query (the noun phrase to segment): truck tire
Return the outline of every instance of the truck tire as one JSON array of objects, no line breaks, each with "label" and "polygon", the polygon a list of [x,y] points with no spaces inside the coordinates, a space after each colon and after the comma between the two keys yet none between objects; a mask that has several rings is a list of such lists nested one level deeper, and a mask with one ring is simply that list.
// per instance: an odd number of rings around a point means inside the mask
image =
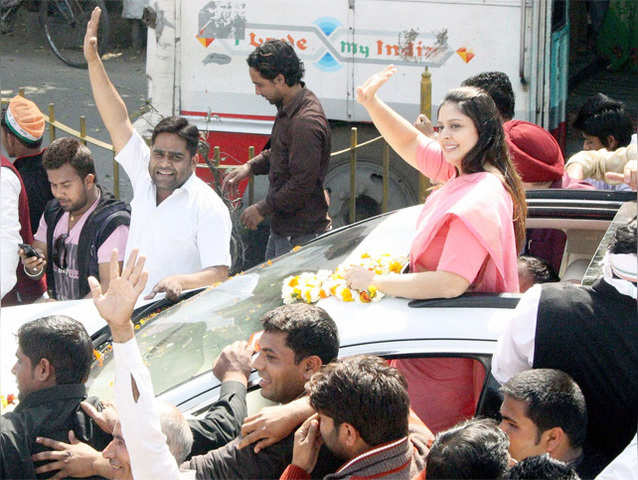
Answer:
[{"label": "truck tire", "polygon": [[[356,177],[356,221],[382,213],[383,187],[383,156],[384,142],[381,140],[357,150]],[[350,153],[345,153],[331,159],[325,182],[325,187],[330,197],[329,213],[334,228],[351,223],[349,217],[350,193]],[[416,204],[418,200],[418,172],[400,158],[394,151],[390,150],[390,170],[388,204],[388,211]],[[332,127],[332,151],[337,151],[348,147],[350,143],[350,130],[353,124],[344,124],[334,123]],[[379,132],[371,125],[358,124],[358,143],[377,137]]]}]

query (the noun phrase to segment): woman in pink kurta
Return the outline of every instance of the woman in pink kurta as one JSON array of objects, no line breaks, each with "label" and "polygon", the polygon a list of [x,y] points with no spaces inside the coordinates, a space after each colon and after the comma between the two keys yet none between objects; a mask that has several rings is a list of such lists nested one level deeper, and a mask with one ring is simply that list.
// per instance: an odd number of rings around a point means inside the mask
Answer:
[{"label": "woman in pink kurta", "polygon": [[[372,284],[388,295],[422,299],[459,296],[467,291],[486,292],[518,292],[517,253],[524,241],[526,208],[522,184],[510,161],[504,135],[494,103],[486,93],[478,89],[466,87],[449,91],[437,112],[441,127],[436,141],[424,136],[377,97],[376,92],[397,70],[388,66],[384,71],[374,75],[357,91],[358,100],[368,111],[374,123],[386,140],[403,159],[433,180],[445,183],[427,198],[417,224],[417,233],[410,250],[410,273],[402,275],[377,275],[360,267],[351,267],[345,277],[353,288],[365,288]],[[406,376],[413,408],[433,432],[440,431],[473,414],[485,373],[483,367],[471,359],[432,358],[399,360],[393,362]]]}]

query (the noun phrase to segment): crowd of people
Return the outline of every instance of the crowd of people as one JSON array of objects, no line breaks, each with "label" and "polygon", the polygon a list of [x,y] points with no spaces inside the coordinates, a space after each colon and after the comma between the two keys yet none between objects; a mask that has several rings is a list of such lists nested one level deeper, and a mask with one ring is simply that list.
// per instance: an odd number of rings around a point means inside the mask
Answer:
[{"label": "crowd of people", "polygon": [[[89,297],[111,329],[115,367],[115,406],[87,397],[85,385],[94,349],[82,323],[62,315],[45,316],[20,327],[15,374],[21,401],[14,411],[0,417],[0,478],[115,478],[120,479],[235,478],[330,479],[363,478],[637,478],[638,360],[636,217],[617,228],[604,261],[603,275],[590,287],[557,281],[566,238],[559,230],[526,229],[525,189],[594,188],[590,179],[636,188],[636,144],[631,121],[620,102],[598,94],[583,106],[575,124],[585,136],[583,150],[565,162],[558,142],[540,126],[513,119],[515,102],[511,83],[503,72],[480,73],[447,93],[439,108],[437,130],[422,116],[413,125],[384,103],[377,92],[397,71],[390,65],[357,88],[357,98],[385,139],[403,160],[440,185],[425,200],[410,251],[409,273],[384,276],[354,265],[345,272],[348,285],[359,290],[374,286],[388,295],[417,299],[456,297],[466,292],[525,292],[498,342],[486,383],[498,383],[502,400],[498,419],[475,418],[477,365],[465,358],[383,359],[365,355],[338,360],[339,332],[334,320],[318,305],[288,304],[264,314],[258,348],[241,341],[225,347],[212,367],[221,383],[219,398],[201,415],[186,418],[175,407],[158,401],[136,341],[131,316],[140,299],[163,293],[174,300],[184,291],[226,280],[230,265],[231,219],[222,199],[194,174],[200,132],[179,116],[162,119],[154,128],[149,147],[132,126],[128,114],[97,53],[96,34],[100,13],[96,8],[87,27],[84,49],[94,101],[134,190],[131,206],[119,201],[98,182],[90,150],[76,140],[61,137],[42,150],[44,120],[35,103],[16,96],[2,115],[2,142],[14,163],[2,158],[2,238],[12,235],[9,249],[2,246],[2,305],[29,304],[46,293],[51,301]],[[272,39],[259,46],[247,59],[249,75],[256,92],[278,108],[271,138],[266,150],[228,176],[226,186],[232,189],[251,175],[268,174],[270,185],[265,199],[246,208],[239,219],[249,230],[271,218],[266,258],[276,257],[330,229],[327,196],[323,188],[330,152],[330,129],[319,100],[303,83],[303,65],[288,43]],[[262,397],[277,403],[247,418],[246,393],[252,368],[259,372]]]}]

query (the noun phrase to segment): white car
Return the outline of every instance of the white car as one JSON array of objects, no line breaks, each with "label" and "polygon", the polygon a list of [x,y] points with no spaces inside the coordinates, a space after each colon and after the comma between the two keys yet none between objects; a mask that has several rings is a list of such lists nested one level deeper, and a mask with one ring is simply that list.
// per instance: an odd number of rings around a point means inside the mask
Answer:
[{"label": "white car", "polygon": [[[263,313],[282,304],[281,289],[283,279],[292,274],[332,269],[364,252],[375,254],[407,255],[421,206],[415,206],[365,220],[325,234],[295,251],[242,273],[215,287],[207,289],[166,308],[167,301],[156,302],[139,310],[135,318],[138,344],[151,373],[156,394],[186,411],[198,413],[218,398],[219,382],[211,373],[212,363],[224,346],[236,340],[246,340],[261,329],[260,319]],[[455,299],[414,301],[401,298],[385,297],[377,303],[363,304],[328,298],[319,302],[338,324],[341,344],[340,356],[367,353],[389,358],[406,357],[466,357],[476,359],[488,372],[496,341],[509,315],[518,302],[520,294],[468,294]],[[567,240],[560,273],[580,282],[585,271],[576,267],[595,261],[587,272],[596,275],[595,268],[608,238],[605,234],[616,215],[620,221],[635,211],[635,202],[622,203],[636,197],[623,192],[569,191],[535,191],[528,195],[528,228],[556,228],[566,232]],[[113,367],[108,329],[104,328],[93,336],[100,359],[94,363],[89,381],[89,393],[108,400],[113,396]],[[499,407],[487,374],[477,409],[484,413]],[[249,393],[249,405],[258,399],[259,395]],[[256,372],[251,379],[256,386]]]}]

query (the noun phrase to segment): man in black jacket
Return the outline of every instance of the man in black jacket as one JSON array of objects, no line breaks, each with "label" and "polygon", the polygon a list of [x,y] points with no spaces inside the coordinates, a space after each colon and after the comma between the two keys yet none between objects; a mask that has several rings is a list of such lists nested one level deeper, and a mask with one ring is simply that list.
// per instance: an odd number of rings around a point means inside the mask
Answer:
[{"label": "man in black jacket", "polygon": [[60,300],[80,299],[89,295],[88,276],[94,276],[99,279],[103,289],[108,287],[110,272],[108,267],[111,251],[118,248],[121,262],[124,256],[130,220],[130,209],[126,204],[115,199],[113,195],[97,184],[94,163],[89,149],[73,138],[60,138],[52,143],[44,154],[43,163],[55,198],[47,204],[34,237],[33,246],[41,253],[41,257],[27,257],[24,251],[20,252],[26,275],[36,279],[47,273],[47,286],[50,298]]},{"label": "man in black jacket", "polygon": [[[86,399],[85,385],[93,357],[93,344],[82,324],[66,316],[59,315],[40,318],[23,325],[18,331],[17,361],[12,370],[17,382],[20,402],[14,411],[0,417],[0,478],[20,479],[49,478],[36,475],[31,455],[43,450],[35,441],[36,437],[45,436],[62,441],[67,441],[69,430],[73,430],[77,438],[99,449],[104,448],[112,437],[106,435],[80,407],[80,402]],[[100,408],[99,403],[93,399],[92,403]]]}]

